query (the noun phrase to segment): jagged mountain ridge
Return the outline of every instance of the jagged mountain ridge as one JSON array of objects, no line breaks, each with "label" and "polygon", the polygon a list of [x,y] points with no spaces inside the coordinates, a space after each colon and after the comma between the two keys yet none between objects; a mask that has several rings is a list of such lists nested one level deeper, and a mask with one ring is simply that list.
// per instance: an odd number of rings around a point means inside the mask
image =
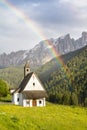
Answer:
[{"label": "jagged mountain ridge", "polygon": [[[54,56],[51,51],[51,49],[55,48],[55,49],[60,55],[68,53],[79,49],[87,45],[87,32],[82,32],[82,36],[76,40],[75,39],[70,37],[70,34],[68,34],[64,36],[60,37],[56,39],[51,38],[51,39],[46,40],[42,41],[33,48],[34,49],[28,50],[23,50],[15,52],[12,52],[9,54],[4,53],[0,55],[0,68],[7,67],[12,65],[16,66],[14,65],[19,65],[23,64],[28,60],[31,66],[35,67],[40,66],[44,64],[54,58]],[[45,43],[49,42],[48,43],[48,44]]]}]

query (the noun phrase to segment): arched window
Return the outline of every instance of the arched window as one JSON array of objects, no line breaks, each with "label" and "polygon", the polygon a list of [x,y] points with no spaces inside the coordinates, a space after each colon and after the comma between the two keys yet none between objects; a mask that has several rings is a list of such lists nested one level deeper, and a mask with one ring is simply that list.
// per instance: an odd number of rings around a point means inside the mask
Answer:
[{"label": "arched window", "polygon": [[39,103],[40,104],[43,102],[40,100]]},{"label": "arched window", "polygon": [[19,102],[19,96],[17,99],[17,102]]},{"label": "arched window", "polygon": [[35,86],[35,83],[33,83],[33,86]]},{"label": "arched window", "polygon": [[30,69],[27,69],[27,73],[29,70]]}]

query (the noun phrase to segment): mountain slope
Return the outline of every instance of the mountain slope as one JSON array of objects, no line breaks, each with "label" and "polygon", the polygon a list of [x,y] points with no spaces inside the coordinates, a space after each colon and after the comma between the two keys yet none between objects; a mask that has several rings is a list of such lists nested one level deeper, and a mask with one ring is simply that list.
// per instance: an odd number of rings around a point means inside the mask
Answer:
[{"label": "mountain slope", "polygon": [[60,37],[56,39],[51,38],[51,39],[46,40],[42,41],[33,48],[34,49],[28,50],[22,50],[17,52],[13,52],[9,54],[7,54],[5,53],[0,55],[0,68],[2,68],[14,65],[14,66],[16,65],[20,65],[24,64],[28,59],[30,64],[30,65],[34,67],[35,68],[36,68],[46,63],[52,59],[54,58],[54,56],[51,51],[52,50],[55,48],[56,52],[58,52],[59,55],[62,55],[81,48],[87,45],[87,32],[83,32],[81,37],[76,40],[70,37],[70,35],[68,34],[64,36]]},{"label": "mountain slope", "polygon": [[[23,71],[24,73],[23,68],[24,70],[23,66],[25,65],[21,66],[13,66],[6,68],[0,69],[0,78],[7,81],[10,85],[11,87],[16,88],[17,88],[24,76]],[[30,66],[32,71],[33,70],[36,71],[36,72],[40,78],[43,83],[47,81],[49,76],[50,79],[50,75],[55,72],[61,67],[59,63],[58,65],[58,60],[55,58],[53,59],[49,62],[48,62],[42,66],[35,70],[35,68],[32,68],[32,66]],[[61,56],[61,58],[64,62],[65,64],[74,57],[84,50],[86,47],[83,48],[78,50],[77,50],[73,52],[71,52],[67,54]]]},{"label": "mountain slope", "polygon": [[[67,64],[67,69],[65,74],[64,69],[63,67],[62,67],[58,69],[54,72],[49,75],[43,80],[43,78],[42,79],[45,86],[48,92],[49,97],[48,99],[49,101],[62,104],[77,105],[87,106],[87,45],[83,50],[81,49],[79,53],[65,64]],[[43,72],[42,75],[43,76]]]},{"label": "mountain slope", "polygon": [[63,64],[66,64],[71,60],[81,53],[85,50],[86,50],[87,46],[86,46],[82,48],[72,52],[68,53],[64,55],[61,55],[60,58],[55,58],[51,60],[51,61],[40,67],[39,68],[38,70],[37,68],[37,72],[40,78],[44,83],[45,81],[46,83],[47,79],[49,79],[50,75],[55,72],[59,69],[61,68],[61,64],[59,63],[58,59],[63,59],[61,60],[65,63]]},{"label": "mountain slope", "polygon": [[11,88],[17,88],[22,80],[24,76],[23,71],[24,73],[23,68],[22,66],[19,67],[11,67],[0,69],[0,79],[2,79],[8,82]]}]

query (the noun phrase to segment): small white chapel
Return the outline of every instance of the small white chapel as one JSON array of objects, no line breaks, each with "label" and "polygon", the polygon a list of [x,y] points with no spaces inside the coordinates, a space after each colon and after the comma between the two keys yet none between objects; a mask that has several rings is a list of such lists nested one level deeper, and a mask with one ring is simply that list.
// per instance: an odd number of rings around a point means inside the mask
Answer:
[{"label": "small white chapel", "polygon": [[40,80],[36,74],[36,73],[30,71],[30,67],[28,62],[27,61],[24,67],[24,78],[17,89],[13,91],[15,92],[12,93],[12,103],[16,105],[20,105],[26,107],[41,106],[46,106],[46,99],[47,95],[46,91],[43,86]]}]

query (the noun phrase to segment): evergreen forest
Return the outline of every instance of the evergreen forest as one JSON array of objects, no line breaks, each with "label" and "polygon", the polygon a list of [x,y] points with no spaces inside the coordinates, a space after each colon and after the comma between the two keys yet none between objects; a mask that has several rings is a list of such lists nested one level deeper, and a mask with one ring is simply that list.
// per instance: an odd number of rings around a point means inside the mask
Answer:
[{"label": "evergreen forest", "polygon": [[[74,105],[87,106],[87,46],[81,50],[75,55],[70,58],[72,59],[70,59],[65,62],[66,66],[67,67],[57,67],[56,70],[51,73],[47,73],[50,71],[45,71],[47,67],[46,66],[42,68],[39,70],[38,72],[41,78],[42,78],[43,84],[44,84],[48,94],[48,101],[55,103],[67,105]],[[70,57],[70,55],[66,55],[69,57]],[[41,70],[41,69],[42,69],[42,73]]]}]

